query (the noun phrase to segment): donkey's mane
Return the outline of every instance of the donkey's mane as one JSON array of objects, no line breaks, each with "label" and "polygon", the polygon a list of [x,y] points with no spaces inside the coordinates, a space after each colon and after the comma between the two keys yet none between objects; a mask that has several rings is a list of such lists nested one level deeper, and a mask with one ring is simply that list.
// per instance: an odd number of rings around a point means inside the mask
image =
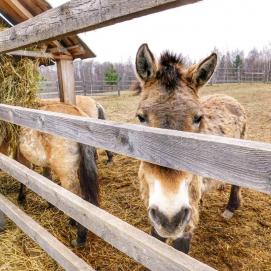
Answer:
[{"label": "donkey's mane", "polygon": [[162,53],[160,58],[159,65],[159,69],[157,73],[157,78],[160,82],[165,88],[168,92],[171,92],[176,89],[177,86],[181,77],[180,67],[184,65],[183,57],[180,55],[175,54],[168,51],[164,51],[166,52]]},{"label": "donkey's mane", "polygon": [[166,51],[162,53],[160,59],[160,65],[166,66],[171,65],[178,64],[182,65],[184,64],[184,60],[181,54],[178,55],[174,53],[169,51]]}]

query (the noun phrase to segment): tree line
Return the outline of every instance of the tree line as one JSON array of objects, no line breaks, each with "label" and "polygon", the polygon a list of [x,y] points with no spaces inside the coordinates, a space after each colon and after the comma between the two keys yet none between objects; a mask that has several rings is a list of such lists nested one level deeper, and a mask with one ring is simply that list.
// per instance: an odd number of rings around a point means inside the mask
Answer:
[{"label": "tree line", "polygon": [[[241,50],[238,49],[230,51],[222,52],[215,47],[213,51],[217,53],[219,57],[219,61],[218,66],[214,75],[213,81],[225,78],[234,78],[235,81],[243,74],[249,75],[254,74],[254,78],[259,78],[260,74],[263,80],[267,81],[271,81],[271,44],[258,51],[255,47],[246,54]],[[84,81],[92,85],[93,89],[102,89],[114,86],[117,86],[121,89],[128,89],[129,87],[136,79],[134,71],[134,64],[131,59],[122,63],[112,63],[108,62],[100,63],[92,59],[86,60],[74,60],[75,74],[75,81]],[[55,81],[57,80],[56,67],[54,66],[47,67],[41,67],[41,72],[45,79]],[[193,64],[192,60],[187,57],[183,61],[189,65]]]}]

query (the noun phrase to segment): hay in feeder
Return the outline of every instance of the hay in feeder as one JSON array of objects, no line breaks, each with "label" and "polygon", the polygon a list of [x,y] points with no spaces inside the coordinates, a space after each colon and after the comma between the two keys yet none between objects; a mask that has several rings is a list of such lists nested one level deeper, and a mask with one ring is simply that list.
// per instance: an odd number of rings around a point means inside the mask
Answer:
[{"label": "hay in feeder", "polygon": [[[33,60],[26,58],[16,58],[6,55],[0,55],[0,103],[11,105],[33,108],[37,107],[37,97],[39,86],[40,74],[38,70],[38,60]],[[0,135],[6,142],[10,144],[11,148],[15,147],[17,143],[19,127],[13,124],[2,121],[0,121]]]}]

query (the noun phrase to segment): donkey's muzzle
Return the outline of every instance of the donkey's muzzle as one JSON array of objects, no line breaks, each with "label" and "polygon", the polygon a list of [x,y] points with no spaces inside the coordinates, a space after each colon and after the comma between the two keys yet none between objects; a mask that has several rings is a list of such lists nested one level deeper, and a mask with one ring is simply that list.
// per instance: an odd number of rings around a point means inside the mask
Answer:
[{"label": "donkey's muzzle", "polygon": [[165,214],[159,210],[158,206],[154,206],[149,208],[149,216],[155,226],[157,226],[170,234],[173,234],[188,223],[191,217],[192,212],[190,207],[182,207],[180,211],[175,214],[175,215],[170,217]]}]

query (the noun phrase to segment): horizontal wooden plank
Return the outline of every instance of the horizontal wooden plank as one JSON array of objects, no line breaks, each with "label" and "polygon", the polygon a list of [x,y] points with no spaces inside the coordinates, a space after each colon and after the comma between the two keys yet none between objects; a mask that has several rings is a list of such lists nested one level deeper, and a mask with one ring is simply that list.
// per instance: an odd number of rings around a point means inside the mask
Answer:
[{"label": "horizontal wooden plank", "polygon": [[8,54],[8,55],[17,56],[33,58],[48,58],[52,59],[54,58],[53,54],[48,53],[39,51],[34,51],[20,50],[16,50],[18,51],[13,51],[9,53]]},{"label": "horizontal wooden plank", "polygon": [[64,36],[90,30],[96,29],[145,15],[175,7],[196,2],[201,0],[128,0],[102,0],[104,1],[96,0],[72,0],[56,8],[47,11],[35,17],[30,19],[0,33],[0,52],[6,52],[27,46],[33,44],[58,39]]},{"label": "horizontal wooden plank", "polygon": [[196,134],[178,131],[140,126],[131,124],[85,118],[43,111],[11,106],[2,104],[0,107],[0,119],[5,120],[20,125],[36,129],[41,131],[60,136],[99,148],[103,148],[115,152],[170,168],[189,171],[202,176],[224,180],[230,183],[250,188],[270,194],[271,192],[271,144],[200,134]]},{"label": "horizontal wooden plank", "polygon": [[151,270],[158,271],[186,271],[191,270],[204,271],[202,270],[210,271],[214,269],[174,249],[143,232],[137,229],[125,222],[101,209],[85,201],[76,195],[68,191],[51,181],[10,158],[0,153],[0,168],[25,185],[42,197],[73,218],[94,233],[115,247]]},{"label": "horizontal wooden plank", "polygon": [[59,241],[51,234],[36,222],[32,218],[27,215],[15,205],[2,195],[0,193],[0,209],[26,234],[37,243],[55,260],[63,267],[67,270],[72,271],[95,271],[90,266],[76,255]]}]

